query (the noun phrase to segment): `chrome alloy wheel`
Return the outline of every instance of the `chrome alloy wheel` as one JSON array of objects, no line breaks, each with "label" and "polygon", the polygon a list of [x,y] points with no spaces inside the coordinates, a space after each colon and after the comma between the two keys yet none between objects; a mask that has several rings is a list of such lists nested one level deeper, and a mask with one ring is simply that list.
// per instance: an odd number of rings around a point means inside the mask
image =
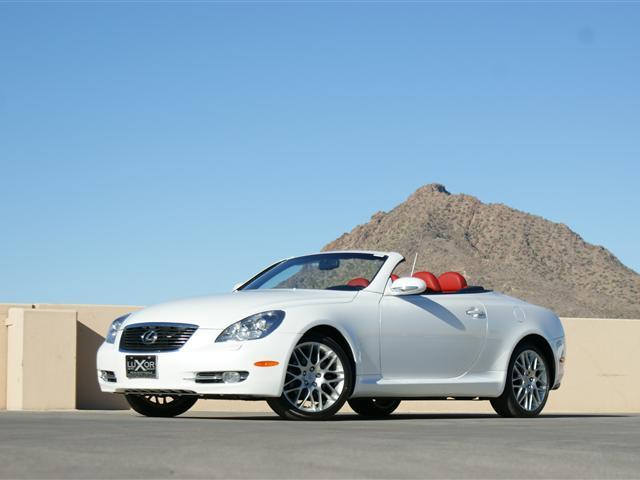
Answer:
[{"label": "chrome alloy wheel", "polygon": [[547,369],[544,360],[539,354],[532,350],[524,350],[517,358],[514,364],[511,376],[514,396],[520,407],[527,411],[531,412],[537,410],[543,403],[548,393],[548,378]]},{"label": "chrome alloy wheel", "polygon": [[297,409],[304,412],[321,412],[331,407],[338,399],[343,391],[345,377],[343,364],[334,350],[324,344],[316,342],[306,342],[296,346],[291,356],[287,369],[284,387],[284,395],[288,402]]}]

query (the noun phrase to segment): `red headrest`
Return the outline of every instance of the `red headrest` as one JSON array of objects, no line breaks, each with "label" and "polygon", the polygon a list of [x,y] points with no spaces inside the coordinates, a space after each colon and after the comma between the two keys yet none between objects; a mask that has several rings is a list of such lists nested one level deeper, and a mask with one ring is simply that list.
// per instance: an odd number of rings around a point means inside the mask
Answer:
[{"label": "red headrest", "polygon": [[364,278],[359,277],[351,280],[347,283],[348,286],[355,287],[361,287],[365,288],[369,285],[370,281]]},{"label": "red headrest", "polygon": [[392,281],[392,282],[398,279],[399,278],[398,275],[393,274],[392,273],[390,277]]},{"label": "red headrest", "polygon": [[464,277],[460,274],[456,272],[445,272],[439,276],[439,281],[443,292],[454,292],[467,287],[467,283]]},{"label": "red headrest", "polygon": [[429,291],[437,292],[441,292],[441,286],[438,279],[435,275],[430,272],[424,271],[413,273],[413,277],[419,278],[423,280],[426,284]]}]

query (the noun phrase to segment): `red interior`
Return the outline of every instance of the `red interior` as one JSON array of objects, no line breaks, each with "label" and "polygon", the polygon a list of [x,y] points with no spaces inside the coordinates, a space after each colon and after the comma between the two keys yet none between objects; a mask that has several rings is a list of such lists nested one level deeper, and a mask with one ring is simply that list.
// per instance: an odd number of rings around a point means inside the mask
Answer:
[{"label": "red interior", "polygon": [[[467,287],[467,281],[459,272],[446,272],[437,277],[433,273],[426,271],[421,271],[413,274],[413,277],[420,278],[426,283],[427,291],[435,292],[450,293],[458,291]],[[357,287],[366,288],[371,283],[366,278],[358,277],[350,280],[347,285],[351,287]],[[393,282],[400,277],[391,273],[390,277]]]},{"label": "red interior", "polygon": [[446,293],[454,292],[467,287],[467,283],[464,277],[460,274],[456,272],[445,272],[439,276],[439,281],[442,291]]},{"label": "red interior", "polygon": [[350,280],[347,284],[348,286],[355,287],[361,287],[366,288],[369,284],[370,283],[367,279],[360,277]]},{"label": "red interior", "polygon": [[413,277],[420,278],[426,283],[428,291],[441,292],[442,290],[440,283],[438,279],[435,275],[430,272],[424,271],[413,273]]}]

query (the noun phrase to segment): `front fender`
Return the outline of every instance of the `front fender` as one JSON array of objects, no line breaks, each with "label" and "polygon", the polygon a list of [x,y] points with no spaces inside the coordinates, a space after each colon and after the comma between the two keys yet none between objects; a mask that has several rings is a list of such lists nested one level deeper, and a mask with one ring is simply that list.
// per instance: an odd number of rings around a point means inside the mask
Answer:
[{"label": "front fender", "polygon": [[315,327],[327,326],[337,330],[349,346],[351,354],[356,366],[356,375],[376,375],[380,374],[379,325],[379,301],[381,295],[364,291],[359,293],[356,299],[349,303],[313,305],[309,305],[287,309],[286,326],[284,321],[281,328],[289,332],[303,335]]}]

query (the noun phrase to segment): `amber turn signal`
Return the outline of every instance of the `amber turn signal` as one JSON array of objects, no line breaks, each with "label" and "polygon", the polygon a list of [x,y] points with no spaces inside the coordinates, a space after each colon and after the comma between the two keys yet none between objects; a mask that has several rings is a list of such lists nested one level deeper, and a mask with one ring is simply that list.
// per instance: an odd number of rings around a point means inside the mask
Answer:
[{"label": "amber turn signal", "polygon": [[267,360],[268,361],[258,361],[254,363],[255,366],[262,367],[267,367],[276,366],[280,364],[278,363],[280,362]]}]

